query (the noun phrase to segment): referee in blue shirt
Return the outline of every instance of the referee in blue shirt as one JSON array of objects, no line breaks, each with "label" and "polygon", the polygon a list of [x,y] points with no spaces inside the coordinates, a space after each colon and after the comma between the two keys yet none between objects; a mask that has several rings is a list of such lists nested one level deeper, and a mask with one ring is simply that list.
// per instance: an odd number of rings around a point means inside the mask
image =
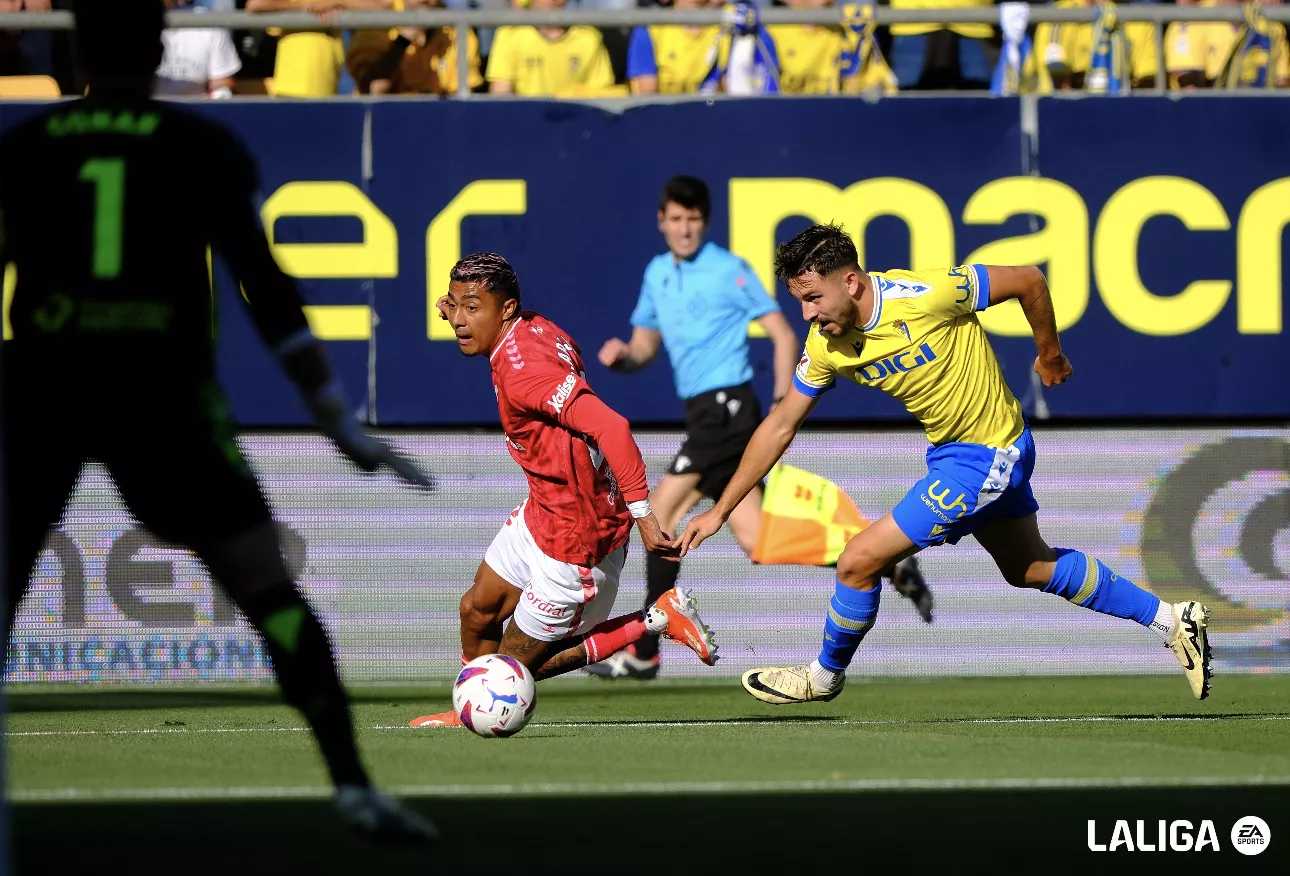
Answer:
[{"label": "referee in blue shirt", "polygon": [[[747,335],[749,322],[758,321],[774,345],[774,403],[788,392],[799,356],[799,341],[782,311],[747,263],[713,242],[703,242],[712,205],[709,189],[701,179],[681,175],[666,182],[659,200],[658,223],[669,251],[652,259],[646,269],[638,303],[630,319],[634,330],[628,343],[616,337],[604,343],[598,358],[603,365],[619,371],[636,371],[650,364],[664,345],[672,365],[677,393],[685,405],[686,439],[649,500],[663,530],[672,534],[683,516],[705,496],[717,499],[735,472],[747,444],[763,417],[753,386]],[[658,671],[658,636],[648,636],[587,670],[602,677],[654,678]],[[753,490],[729,517],[728,525],[742,549],[750,555],[758,542],[763,494],[760,487]],[[680,564],[648,554],[646,607],[675,585]],[[930,620],[930,597],[915,564],[908,562],[893,571],[897,590],[913,599],[924,619]]]}]

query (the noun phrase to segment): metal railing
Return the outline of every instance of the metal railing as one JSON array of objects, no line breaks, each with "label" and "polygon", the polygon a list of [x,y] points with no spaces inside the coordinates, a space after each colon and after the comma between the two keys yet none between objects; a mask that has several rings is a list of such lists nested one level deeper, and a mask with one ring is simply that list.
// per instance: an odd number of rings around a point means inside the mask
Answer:
[{"label": "metal railing", "polygon": [[[623,27],[666,24],[704,26],[722,23],[722,11],[718,8],[682,10],[671,8],[641,8],[617,11],[572,9],[552,10],[507,10],[446,9],[403,11],[340,12],[325,20],[307,12],[263,13],[203,13],[188,11],[168,11],[167,25],[176,28],[225,28],[235,30],[261,30],[273,28],[295,31],[320,31],[409,27],[454,27],[456,46],[466,46],[468,29],[521,25],[563,27],[581,24],[599,27]],[[1239,4],[1209,7],[1156,4],[1126,4],[1116,7],[1119,21],[1154,23],[1158,65],[1154,91],[1161,95],[1165,90],[1163,26],[1173,21],[1196,22],[1242,22],[1243,10]],[[873,13],[877,24],[998,24],[998,7],[930,9],[897,9],[876,5]],[[758,10],[763,24],[839,24],[842,16],[837,6],[811,9],[772,7]],[[74,26],[72,12],[0,12],[0,29],[68,30]],[[1030,6],[1031,23],[1092,23],[1096,13],[1094,6],[1056,8],[1047,4]],[[469,58],[466,51],[458,51],[457,97],[469,97]],[[1290,5],[1261,6],[1266,19],[1290,24]]]}]

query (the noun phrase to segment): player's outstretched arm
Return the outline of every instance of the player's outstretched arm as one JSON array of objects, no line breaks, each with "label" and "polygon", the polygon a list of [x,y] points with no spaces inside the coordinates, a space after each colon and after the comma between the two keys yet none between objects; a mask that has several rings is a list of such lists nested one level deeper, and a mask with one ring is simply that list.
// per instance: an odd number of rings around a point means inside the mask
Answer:
[{"label": "player's outstretched arm", "polygon": [[630,341],[625,342],[619,338],[613,338],[605,342],[599,353],[598,358],[602,365],[615,370],[626,372],[638,371],[649,365],[658,355],[661,345],[661,334],[657,329],[634,327]]},{"label": "player's outstretched arm", "polygon": [[1073,374],[1073,368],[1061,349],[1050,291],[1044,274],[1038,267],[1030,266],[1007,267],[988,266],[989,302],[992,306],[1006,300],[1017,300],[1032,330],[1038,352],[1034,368],[1047,388],[1064,382]]},{"label": "player's outstretched arm", "polygon": [[676,543],[681,557],[719,530],[733,511],[755,486],[759,484],[781,458],[816,403],[817,399],[806,395],[794,386],[757,428],[744,451],[739,467],[713,508],[691,520]]},{"label": "player's outstretched arm", "polygon": [[649,551],[667,554],[675,554],[669,535],[663,532],[649,505],[646,467],[627,420],[610,408],[591,391],[580,392],[566,407],[560,419],[570,429],[591,440],[603,455],[635,520],[645,548]]},{"label": "player's outstretched arm", "polygon": [[432,490],[434,482],[410,461],[361,428],[340,382],[335,378],[325,350],[311,332],[303,308],[303,301],[296,283],[281,270],[273,256],[253,205],[256,174],[251,158],[235,143],[229,143],[218,159],[211,199],[212,207],[211,244],[223,255],[245,291],[244,299],[259,334],[275,354],[290,379],[297,385],[322,430],[350,460],[368,473],[385,466],[413,485]]}]

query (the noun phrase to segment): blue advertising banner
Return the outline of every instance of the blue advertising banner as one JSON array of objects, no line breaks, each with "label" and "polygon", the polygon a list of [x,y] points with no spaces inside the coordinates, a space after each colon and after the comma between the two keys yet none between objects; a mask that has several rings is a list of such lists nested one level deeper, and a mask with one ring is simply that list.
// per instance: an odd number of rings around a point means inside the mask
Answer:
[{"label": "blue advertising banner", "polygon": [[[1032,382],[1033,343],[1020,309],[1012,303],[982,313],[1010,383],[1029,412],[1061,417],[1274,417],[1290,414],[1290,391],[1267,379],[1283,341],[1283,231],[1290,218],[1290,124],[1279,98],[1040,100],[1036,177],[1015,100],[964,97],[863,101],[842,99],[744,100],[644,106],[616,112],[579,104],[515,101],[233,102],[196,107],[236,129],[260,160],[264,185],[263,215],[284,268],[301,279],[316,332],[327,339],[344,381],[369,418],[383,425],[494,425],[497,413],[485,363],[464,361],[433,308],[460,253],[499,250],[517,266],[526,307],[542,311],[581,343],[593,386],[634,423],[678,422],[681,412],[665,357],[641,374],[615,375],[594,362],[597,349],[609,337],[626,337],[645,264],[664,248],[654,219],[659,188],[669,176],[687,172],[707,179],[715,200],[708,238],[744,257],[770,289],[773,246],[812,221],[841,221],[856,237],[867,269],[942,267],[961,263],[1040,264],[1047,271],[1075,380],[1043,392]],[[215,278],[223,306],[221,365],[238,420],[251,427],[305,423],[305,411],[267,358],[235,301],[236,287],[218,266]],[[827,394],[813,420],[904,419],[898,406],[876,391],[853,389]],[[758,390],[769,400],[772,345],[755,336],[751,343]],[[782,287],[775,294],[801,337],[805,330],[796,304]],[[0,103],[0,129],[34,109]]]},{"label": "blue advertising banner", "polygon": [[[638,108],[617,115],[587,106],[528,103],[436,104],[428,117],[424,105],[391,103],[375,107],[372,128],[375,152],[372,198],[401,230],[399,278],[378,285],[377,405],[381,423],[494,422],[496,405],[486,365],[462,361],[446,323],[427,325],[427,310],[448,287],[448,273],[459,253],[495,249],[513,261],[521,282],[524,306],[545,313],[581,345],[592,385],[632,422],[678,420],[682,412],[664,356],[646,371],[625,376],[609,371],[594,360],[601,343],[614,336],[627,337],[646,262],[665,249],[655,219],[660,188],[673,175],[686,172],[709,181],[714,200],[709,239],[736,249],[772,289],[771,262],[774,244],[807,224],[806,218],[843,221],[864,234],[866,255],[892,267],[908,260],[911,239],[897,220],[879,219],[866,226],[867,216],[902,215],[943,198],[960,206],[980,184],[1019,173],[1020,149],[1016,107],[1008,102],[979,99],[850,103],[828,101],[760,102],[754,115],[743,102],[693,103]],[[818,409],[821,417],[900,416],[901,407],[876,393],[831,393]],[[955,136],[974,146],[952,162],[946,161],[941,139],[919,135],[932,118],[955,119]],[[765,398],[771,390],[772,344],[753,340],[754,367]],[[916,234],[914,246],[934,250],[950,232],[947,212],[944,226]],[[802,337],[805,328],[794,300],[781,288],[778,298]],[[434,148],[385,148],[382,144],[416,144],[430,138]]]},{"label": "blue advertising banner", "polygon": [[1285,351],[1283,233],[1290,216],[1290,118],[1285,101],[1271,96],[1223,99],[1043,100],[1040,105],[1039,167],[1046,181],[1038,198],[1052,238],[1045,246],[1059,323],[1077,370],[1077,379],[1049,397],[1054,412],[1114,416],[1290,414],[1290,388],[1269,376],[1283,372]]},{"label": "blue advertising banner", "polygon": [[[299,280],[315,330],[333,339],[329,350],[334,367],[356,405],[368,406],[372,276],[392,269],[388,262],[362,258],[367,248],[361,218],[368,200],[362,189],[364,106],[339,103],[320,113],[311,105],[259,103],[237,108],[235,128],[259,162],[263,202],[260,213],[282,268]],[[304,423],[310,420],[301,399],[258,338],[247,312],[238,302],[239,288],[224,266],[216,262],[215,285],[221,318],[219,354],[220,374],[229,391],[234,415],[243,424]],[[212,119],[228,121],[217,103],[196,104]],[[293,185],[301,180],[326,182],[303,188]]]}]

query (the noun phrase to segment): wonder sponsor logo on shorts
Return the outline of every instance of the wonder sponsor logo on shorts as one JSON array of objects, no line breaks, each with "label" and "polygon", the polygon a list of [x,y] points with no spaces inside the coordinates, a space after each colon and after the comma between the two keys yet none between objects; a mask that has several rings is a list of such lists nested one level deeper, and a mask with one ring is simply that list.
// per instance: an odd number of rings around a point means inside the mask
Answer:
[{"label": "wonder sponsor logo on shorts", "polygon": [[[940,493],[935,492],[941,487],[941,482],[937,478],[920,497],[924,504],[937,516],[947,523],[960,519],[969,511],[968,507],[965,503],[966,494],[961,493],[951,502],[946,502],[951,489],[947,486],[942,488]],[[948,512],[958,511],[954,517],[950,517]]]},{"label": "wonder sponsor logo on shorts", "polygon": [[553,410],[557,414],[561,413],[564,407],[577,384],[577,377],[573,374],[568,374],[547,403]]}]

